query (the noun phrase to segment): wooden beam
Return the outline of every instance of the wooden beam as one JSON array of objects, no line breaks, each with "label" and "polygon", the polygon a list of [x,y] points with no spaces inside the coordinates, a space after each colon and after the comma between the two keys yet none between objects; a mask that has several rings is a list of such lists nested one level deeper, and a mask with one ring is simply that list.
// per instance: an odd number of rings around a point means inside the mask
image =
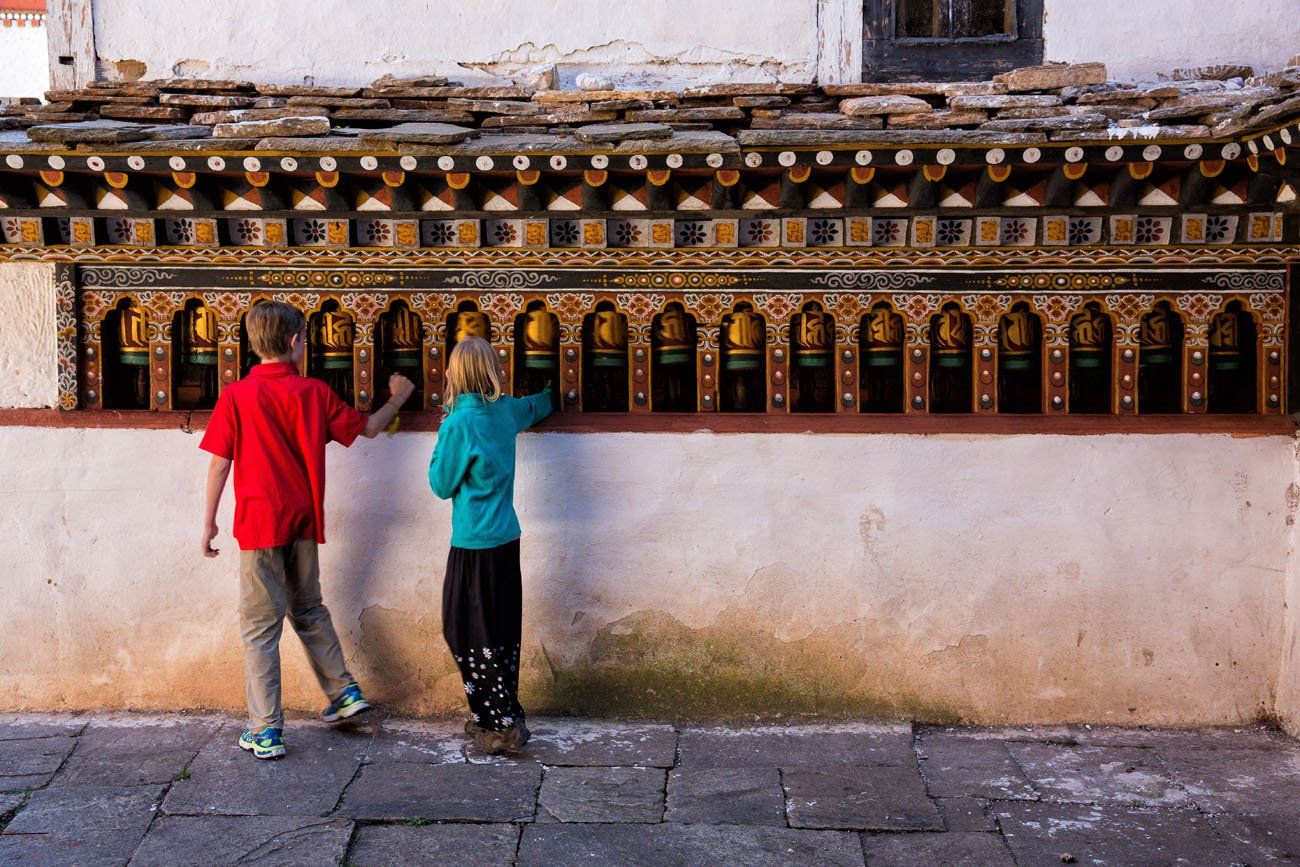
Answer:
[{"label": "wooden beam", "polygon": [[863,8],[862,0],[818,0],[817,9],[818,43],[817,66],[817,80],[819,84],[838,84],[859,82],[862,78]]},{"label": "wooden beam", "polygon": [[84,87],[96,79],[96,62],[92,0],[49,0],[46,21],[48,54],[51,89],[76,89]]}]

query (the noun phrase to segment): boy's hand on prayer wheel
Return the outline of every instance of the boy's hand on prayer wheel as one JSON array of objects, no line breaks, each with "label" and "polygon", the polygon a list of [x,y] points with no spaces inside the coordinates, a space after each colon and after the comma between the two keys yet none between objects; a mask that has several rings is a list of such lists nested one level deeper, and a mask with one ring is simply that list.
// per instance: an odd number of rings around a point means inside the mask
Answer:
[{"label": "boy's hand on prayer wheel", "polygon": [[407,378],[400,374],[393,374],[389,380],[389,390],[393,400],[399,408],[413,394],[415,387],[413,383]]}]

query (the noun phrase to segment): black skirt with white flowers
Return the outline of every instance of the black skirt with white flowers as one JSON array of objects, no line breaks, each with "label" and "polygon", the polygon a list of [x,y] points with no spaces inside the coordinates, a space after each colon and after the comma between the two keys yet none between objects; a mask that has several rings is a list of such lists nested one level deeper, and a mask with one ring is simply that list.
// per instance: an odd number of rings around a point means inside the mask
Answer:
[{"label": "black skirt with white flowers", "polygon": [[450,548],[443,591],[443,634],[460,670],[473,720],[483,729],[501,731],[524,719],[524,712],[517,699],[522,609],[522,594],[518,539],[496,547],[481,549]]}]

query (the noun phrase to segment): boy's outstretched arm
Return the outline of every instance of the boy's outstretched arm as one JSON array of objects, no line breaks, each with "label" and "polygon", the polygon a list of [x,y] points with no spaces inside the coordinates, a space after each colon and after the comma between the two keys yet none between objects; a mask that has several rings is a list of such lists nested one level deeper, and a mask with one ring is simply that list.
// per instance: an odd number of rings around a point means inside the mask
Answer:
[{"label": "boy's outstretched arm", "polygon": [[404,376],[394,373],[389,379],[389,391],[392,396],[384,406],[369,415],[362,435],[367,438],[374,438],[382,431],[386,429],[394,416],[414,391],[414,384]]},{"label": "boy's outstretched arm", "polygon": [[209,558],[216,557],[220,552],[210,545],[218,532],[216,521],[217,510],[233,463],[230,459],[213,455],[210,461],[207,476],[204,528],[201,548],[204,556]]}]

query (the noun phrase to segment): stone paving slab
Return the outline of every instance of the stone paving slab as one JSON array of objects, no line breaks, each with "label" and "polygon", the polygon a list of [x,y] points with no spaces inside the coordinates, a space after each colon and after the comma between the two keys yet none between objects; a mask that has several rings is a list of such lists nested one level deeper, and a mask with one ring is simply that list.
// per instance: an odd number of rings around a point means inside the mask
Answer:
[{"label": "stone paving slab", "polygon": [[970,831],[974,832],[997,831],[997,825],[990,813],[989,802],[976,798],[937,798],[934,802],[948,831],[961,832]]},{"label": "stone paving slab", "polygon": [[365,765],[344,793],[337,812],[341,816],[370,821],[424,820],[491,822],[532,821],[542,767],[532,763],[516,765],[496,766],[386,762]]},{"label": "stone paving slab", "polygon": [[831,831],[808,831],[783,828],[670,824],[648,825],[554,825],[533,825],[524,829],[518,864],[522,867],[552,867],[571,864],[618,865],[622,867],[698,867],[702,865],[742,864],[751,867],[862,867],[864,860],[858,835]]},{"label": "stone paving slab", "polygon": [[378,733],[366,747],[365,756],[367,762],[384,761],[443,763],[465,763],[464,749],[467,738],[463,730],[463,724],[450,721],[434,721],[426,722],[403,720],[385,720]]},{"label": "stone paving slab", "polygon": [[1252,865],[1300,864],[1300,810],[1274,806],[1267,814],[1245,816],[1218,814],[1208,816],[1209,823],[1245,863]]},{"label": "stone paving slab", "polygon": [[522,751],[503,757],[486,756],[470,745],[465,752],[472,763],[491,763],[533,761],[550,766],[635,766],[668,768],[676,764],[677,734],[673,727],[666,725],[639,725],[598,723],[545,719],[529,720],[528,724],[532,738]]},{"label": "stone paving slab", "polygon": [[1291,744],[1273,751],[1242,749],[1161,750],[1161,755],[1174,778],[1187,789],[1198,806],[1207,811],[1248,814],[1271,811],[1277,803],[1295,805],[1300,814],[1300,747]]},{"label": "stone paving slab", "polygon": [[942,831],[944,827],[937,810],[926,794],[923,782],[916,769],[892,766],[846,766],[788,769],[782,771],[789,825],[796,828],[841,829],[877,831]]},{"label": "stone paving slab", "polygon": [[650,823],[661,822],[664,818],[666,770],[657,768],[615,767],[556,767],[545,770],[538,799],[539,817],[543,811],[560,822]]},{"label": "stone paving slab", "polygon": [[30,714],[12,715],[0,715],[0,741],[48,737],[59,735],[76,736],[87,726],[90,717],[79,715],[70,716],[47,714]]},{"label": "stone paving slab", "polygon": [[140,842],[154,817],[163,788],[159,786],[135,786],[131,787],[86,787],[45,789],[31,794],[26,804],[0,836],[0,864],[55,865],[125,864]]},{"label": "stone paving slab", "polygon": [[1016,802],[1008,802],[998,806],[997,813],[1004,837],[1018,863],[1024,865],[1071,863],[1089,865],[1186,865],[1190,867],[1234,867],[1240,863],[1202,815],[1193,810],[1142,810],[1110,806]]},{"label": "stone paving slab", "polygon": [[1101,725],[1056,725],[1046,726],[949,727],[921,727],[922,740],[930,733],[941,732],[955,738],[1005,741],[1010,742],[1045,742],[1068,746],[1127,746],[1153,748],[1168,746],[1184,749],[1271,749],[1294,744],[1293,740],[1274,728],[1263,726],[1210,727],[1195,729],[1134,727]]},{"label": "stone paving slab", "polygon": [[993,799],[1014,799],[1037,800],[1038,794],[1011,755],[1005,743],[999,741],[964,739],[941,734],[922,737],[918,751],[921,772],[930,794],[937,797],[963,797],[978,796]]},{"label": "stone paving slab", "polygon": [[1062,802],[1108,804],[1136,807],[1173,807],[1189,803],[1190,799],[1186,790],[1172,779],[1154,751],[1131,747],[1080,746],[1074,747],[1034,743],[1012,743],[1007,747],[1045,799]]},{"label": "stone paving slab", "polygon": [[671,770],[668,780],[666,821],[695,824],[731,824],[785,826],[785,805],[779,770],[775,768],[693,768]]},{"label": "stone paving slab", "polygon": [[970,832],[865,835],[863,845],[867,867],[971,867],[1016,867],[1011,854],[997,834]]},{"label": "stone paving slab", "polygon": [[23,804],[26,799],[26,795],[21,793],[13,793],[0,795],[0,830],[3,830],[4,826]]},{"label": "stone paving slab", "polygon": [[180,862],[180,852],[186,867],[223,867],[240,864],[255,864],[259,867],[320,867],[343,864],[353,829],[351,821],[313,817],[240,817],[212,816],[196,817],[164,816],[155,822],[131,860],[131,867],[173,867]]},{"label": "stone paving slab", "polygon": [[261,761],[235,746],[241,727],[226,727],[217,732],[190,764],[190,778],[173,783],[162,806],[165,813],[177,815],[239,815],[324,816],[334,809],[343,790],[354,777],[370,740],[369,734],[356,730],[328,729],[323,726],[295,726],[286,731],[287,756],[274,761]]},{"label": "stone paving slab", "polygon": [[774,726],[753,728],[684,729],[679,738],[680,766],[686,768],[761,767],[840,765],[904,765],[916,763],[910,726],[813,726],[787,727]]},{"label": "stone paving slab", "polygon": [[0,741],[0,792],[19,791],[44,785],[50,780],[76,746],[77,740],[67,735],[54,735],[19,740],[15,739]]},{"label": "stone paving slab", "polygon": [[219,727],[213,722],[169,721],[158,724],[91,723],[77,739],[76,748],[52,780],[51,785],[96,785],[101,786],[159,784],[175,781]]},{"label": "stone paving slab", "polygon": [[399,825],[371,825],[358,827],[346,864],[350,867],[442,867],[453,864],[457,867],[500,867],[514,863],[522,826],[510,824],[432,824],[418,827]]}]

